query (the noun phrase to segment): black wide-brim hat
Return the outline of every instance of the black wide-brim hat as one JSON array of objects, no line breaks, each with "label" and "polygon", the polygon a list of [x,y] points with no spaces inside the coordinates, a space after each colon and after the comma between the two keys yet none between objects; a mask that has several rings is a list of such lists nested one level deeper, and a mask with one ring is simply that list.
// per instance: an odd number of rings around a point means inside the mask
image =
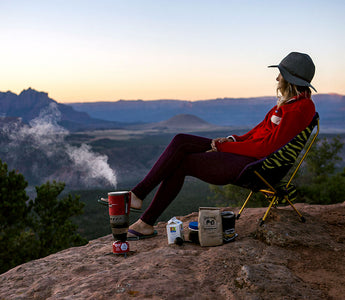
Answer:
[{"label": "black wide-brim hat", "polygon": [[300,86],[307,86],[311,88],[316,92],[317,92],[315,88],[310,83],[314,76],[315,72],[315,66],[312,60],[309,55],[303,53],[295,52],[291,52],[281,61],[279,65],[272,65],[267,67],[277,67],[279,70],[283,78],[288,82],[295,85]]}]

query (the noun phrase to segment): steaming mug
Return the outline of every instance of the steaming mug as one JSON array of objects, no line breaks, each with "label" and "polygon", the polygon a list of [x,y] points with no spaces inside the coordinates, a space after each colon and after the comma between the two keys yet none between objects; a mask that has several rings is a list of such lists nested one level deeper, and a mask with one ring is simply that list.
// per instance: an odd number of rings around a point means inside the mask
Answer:
[{"label": "steaming mug", "polygon": [[128,191],[120,191],[116,192],[108,192],[108,201],[110,221],[112,232],[115,241],[125,242],[127,239],[127,233],[129,225],[129,216],[131,200],[131,193]]}]

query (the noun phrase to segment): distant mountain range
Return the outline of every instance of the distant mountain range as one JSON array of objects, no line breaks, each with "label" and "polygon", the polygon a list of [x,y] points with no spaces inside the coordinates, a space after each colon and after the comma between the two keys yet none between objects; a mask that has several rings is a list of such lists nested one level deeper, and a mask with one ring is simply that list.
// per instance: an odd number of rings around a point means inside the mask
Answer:
[{"label": "distant mountain range", "polygon": [[[28,88],[17,95],[11,92],[0,92],[0,117],[20,117],[22,121],[28,123],[33,119],[38,117],[42,111],[48,107],[51,103],[55,103],[60,113],[58,124],[72,131],[98,129],[122,128],[135,124],[159,123],[151,126],[156,128],[170,126],[179,127],[190,126],[207,126],[207,123],[220,126],[253,126],[262,120],[269,109],[275,105],[275,97],[239,98],[227,98],[195,101],[167,100],[142,101],[144,100],[128,101],[122,100],[111,102],[102,102],[62,104],[48,97],[47,93]],[[334,94],[315,94],[313,98],[321,119],[321,129],[330,132],[340,132],[345,131],[345,96]],[[174,119],[174,124],[164,122],[177,115],[183,115],[183,121]],[[198,125],[194,121],[198,117]]]},{"label": "distant mountain range", "polygon": [[[90,116],[87,112],[77,111],[72,107],[64,104],[59,103],[48,97],[48,93],[40,92],[30,88],[22,91],[19,95],[17,95],[11,92],[0,92],[0,117],[19,117],[24,123],[28,123],[32,120],[40,116],[40,114],[52,104],[56,104],[59,114],[57,117],[57,123],[61,126],[72,131],[90,129],[115,128],[119,126],[118,122],[103,120],[99,120]],[[9,121],[13,121],[10,118]]]},{"label": "distant mountain range", "polygon": [[86,112],[93,117],[111,121],[116,120],[123,122],[132,123],[137,122],[146,123],[161,122],[180,114],[194,115],[209,123],[222,126],[243,125],[253,125],[263,118],[266,113],[275,101],[273,97],[263,97],[261,98],[231,99],[229,98],[197,101],[168,100],[164,100],[142,101],[144,100],[128,101],[122,100],[114,102],[73,103],[69,105],[78,111]]},{"label": "distant mountain range", "polygon": [[[86,112],[92,117],[110,121],[127,122],[131,123],[138,122],[146,123],[161,122],[180,114],[194,115],[209,123],[222,126],[253,126],[262,120],[270,108],[274,106],[276,102],[276,97],[259,97],[255,98],[228,98],[208,100],[192,101],[170,100],[138,101],[126,101],[122,100],[113,102],[74,103],[68,104],[78,111]],[[334,132],[344,131],[345,119],[345,96],[334,94],[317,94],[312,97],[320,116],[323,129],[329,132],[336,131]]]}]

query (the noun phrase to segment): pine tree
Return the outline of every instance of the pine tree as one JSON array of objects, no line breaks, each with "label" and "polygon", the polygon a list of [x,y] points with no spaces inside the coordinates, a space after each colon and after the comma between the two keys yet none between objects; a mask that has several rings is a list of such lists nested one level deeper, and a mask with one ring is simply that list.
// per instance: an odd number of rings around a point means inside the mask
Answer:
[{"label": "pine tree", "polygon": [[76,233],[78,226],[73,223],[71,219],[73,217],[82,214],[84,204],[79,201],[80,196],[75,196],[73,197],[69,194],[60,199],[58,198],[64,189],[66,184],[53,181],[53,183],[48,182],[36,188],[37,195],[35,201],[30,202],[33,212],[33,228],[38,237],[40,245],[40,257],[74,246],[84,245],[88,241]]},{"label": "pine tree", "polygon": [[48,182],[36,188],[37,195],[35,200],[30,200],[26,193],[26,189],[28,185],[23,175],[13,170],[9,172],[7,164],[0,161],[0,274],[15,266],[33,259],[39,258],[72,246],[77,246],[85,244],[87,240],[81,237],[77,232],[77,227],[71,219],[75,216],[82,214],[84,204],[79,201],[79,196],[73,197],[69,194],[63,197],[60,196],[65,187],[65,183]]},{"label": "pine tree", "polygon": [[29,228],[28,223],[29,208],[27,202],[29,198],[26,193],[27,182],[25,180],[23,175],[13,170],[9,172],[7,164],[0,161],[0,273],[5,271],[14,266],[29,260],[37,255],[36,240],[33,231]]}]

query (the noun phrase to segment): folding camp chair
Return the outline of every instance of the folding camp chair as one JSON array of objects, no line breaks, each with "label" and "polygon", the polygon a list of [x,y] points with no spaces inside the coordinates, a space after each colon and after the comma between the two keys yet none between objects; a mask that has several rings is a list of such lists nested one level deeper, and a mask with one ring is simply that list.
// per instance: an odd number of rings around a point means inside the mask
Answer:
[{"label": "folding camp chair", "polygon": [[[317,112],[312,121],[307,128],[300,133],[285,145],[270,155],[262,159],[247,165],[237,178],[234,184],[251,190],[248,196],[237,215],[238,220],[252,195],[256,192],[261,192],[270,200],[269,205],[263,217],[260,222],[260,226],[264,224],[271,208],[280,202],[285,199],[299,216],[301,221],[305,223],[305,219],[299,211],[295,207],[292,202],[295,200],[297,192],[295,186],[291,183],[316,139],[319,132],[319,116]],[[288,181],[282,181],[291,168],[292,171],[300,153],[306,146],[308,140],[312,132],[315,127],[317,127],[316,133],[312,139],[304,154],[298,163]]]}]

